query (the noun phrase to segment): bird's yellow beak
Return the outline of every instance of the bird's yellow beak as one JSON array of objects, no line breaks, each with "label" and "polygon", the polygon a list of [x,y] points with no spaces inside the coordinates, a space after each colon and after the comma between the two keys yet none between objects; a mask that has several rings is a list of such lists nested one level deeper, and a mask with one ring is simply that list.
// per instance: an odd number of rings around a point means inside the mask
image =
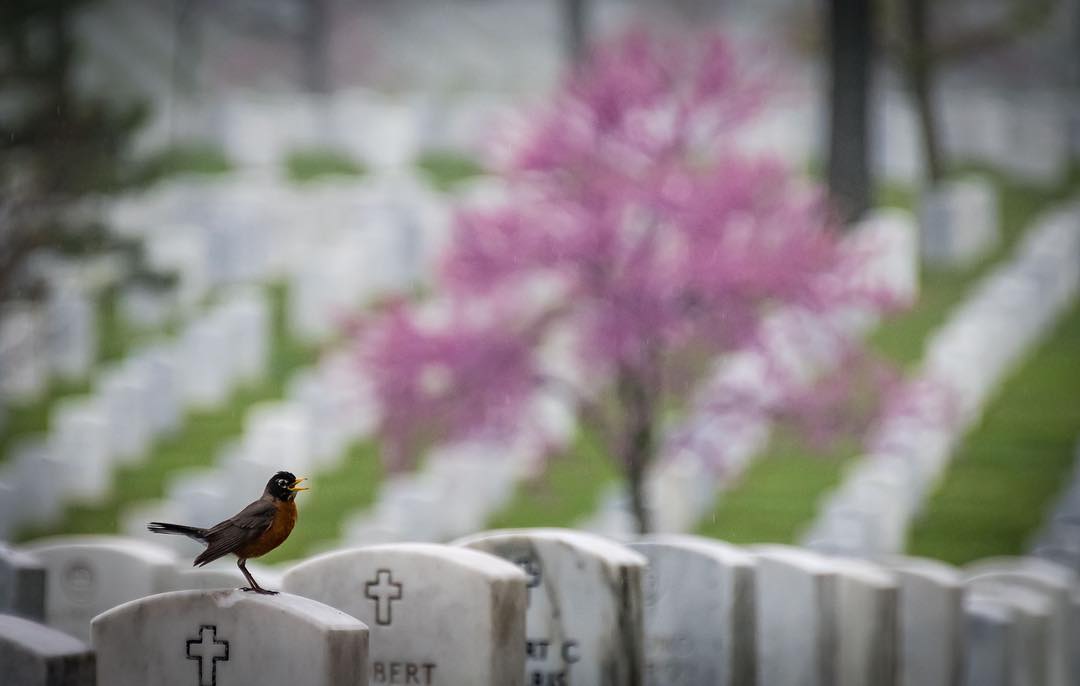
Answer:
[{"label": "bird's yellow beak", "polygon": [[294,483],[288,490],[293,492],[309,490],[309,487],[301,487],[298,485],[307,480],[307,477],[302,477],[297,479]]}]

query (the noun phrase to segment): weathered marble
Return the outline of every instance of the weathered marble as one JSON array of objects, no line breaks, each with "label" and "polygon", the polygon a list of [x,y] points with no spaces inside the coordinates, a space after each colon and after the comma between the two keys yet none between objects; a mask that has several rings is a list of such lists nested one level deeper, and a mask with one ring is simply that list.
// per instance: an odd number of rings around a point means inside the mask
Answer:
[{"label": "weathered marble", "polygon": [[39,540],[25,546],[24,550],[34,555],[47,569],[45,613],[46,624],[84,640],[89,639],[90,620],[98,614],[127,601],[168,590],[175,558],[168,550],[130,539],[106,536],[71,536]]},{"label": "weathered marble", "polygon": [[523,686],[526,642],[525,617],[527,599],[526,576],[518,567],[494,556],[459,547],[416,543],[369,546],[329,553],[307,560],[285,572],[282,590],[323,602],[365,622],[371,629],[371,683],[491,686]]},{"label": "weathered marble", "polygon": [[45,617],[45,591],[46,577],[45,568],[42,563],[29,554],[14,550],[0,543],[0,613],[15,615],[37,621],[43,621]]},{"label": "weathered marble", "polygon": [[[965,601],[965,608],[971,618],[981,620],[981,633],[969,632],[967,639],[966,671],[968,686],[980,686],[999,683],[1011,686],[1043,685],[1052,683],[1052,664],[1047,652],[1052,644],[1054,609],[1048,596],[1020,587],[1009,587],[986,584],[969,588]],[[1008,677],[1003,680],[994,673],[996,669]],[[991,612],[995,614],[992,622],[984,621]]]},{"label": "weathered marble", "polygon": [[559,529],[519,529],[483,532],[457,541],[459,545],[494,554],[522,567],[528,578],[529,596],[526,623],[526,683],[530,686],[557,686],[564,683],[576,686],[641,686],[644,682],[642,607],[642,578],[647,561],[643,556],[610,540],[576,531]]},{"label": "weathered marble", "polygon": [[62,632],[20,617],[0,613],[0,681],[11,686],[93,686],[95,682],[95,655],[86,644]]},{"label": "weathered marble", "polygon": [[898,683],[899,595],[896,579],[887,571],[861,560],[834,558],[829,561],[836,571],[835,607],[838,636],[836,656],[838,667],[836,685],[841,686],[862,686],[869,683],[878,686],[894,686]]},{"label": "weathered marble", "polygon": [[97,682],[111,686],[299,686],[337,686],[342,684],[367,685],[368,629],[362,622],[340,611],[308,599],[286,594],[269,596],[228,589],[224,591],[178,591],[151,596],[123,604],[93,618],[92,644],[97,654]]},{"label": "weathered marble", "polygon": [[757,558],[756,608],[757,616],[757,683],[769,686],[832,686],[838,682],[838,666],[835,658],[839,637],[835,617],[836,569],[827,558],[811,552],[786,546],[771,545],[751,547]]},{"label": "weathered marble", "polygon": [[644,599],[645,682],[651,686],[695,686],[699,684],[730,686],[752,683],[755,672],[755,620],[754,603],[755,559],[748,551],[712,539],[681,535],[658,535],[641,539],[627,545],[648,559],[643,583]]},{"label": "weathered marble", "polygon": [[965,567],[964,571],[969,588],[983,589],[991,586],[998,587],[1007,595],[1011,588],[1021,588],[1046,597],[1052,610],[1050,633],[1046,638],[1047,660],[1051,686],[1066,686],[1075,684],[1078,676],[1073,674],[1071,647],[1075,644],[1079,627],[1074,627],[1070,609],[1071,596],[1078,583],[1077,574],[1067,568],[1048,561],[1035,558],[1000,557],[981,560]]},{"label": "weathered marble", "polygon": [[962,677],[964,616],[963,611],[964,586],[960,570],[935,560],[898,556],[878,560],[896,576],[900,590],[901,649],[900,656],[900,683],[904,686],[959,686]]}]

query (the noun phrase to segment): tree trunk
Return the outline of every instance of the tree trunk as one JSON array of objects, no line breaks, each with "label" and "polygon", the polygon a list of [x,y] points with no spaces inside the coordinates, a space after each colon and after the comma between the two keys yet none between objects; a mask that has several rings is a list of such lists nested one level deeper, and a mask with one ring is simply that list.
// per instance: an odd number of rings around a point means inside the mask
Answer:
[{"label": "tree trunk", "polygon": [[909,86],[921,132],[925,171],[929,186],[935,186],[943,178],[943,167],[937,125],[933,107],[932,92],[932,80],[935,63],[933,51],[928,39],[929,27],[929,14],[926,0],[908,0],[906,7],[907,48],[906,63]]},{"label": "tree trunk", "polygon": [[571,64],[576,65],[581,62],[585,55],[588,33],[588,13],[587,0],[562,0],[565,43],[567,57]]},{"label": "tree trunk", "polygon": [[873,35],[872,0],[828,0],[828,39],[830,62],[830,110],[827,170],[829,189],[843,220],[850,222],[860,217],[870,206],[873,183],[869,161],[871,84],[873,67]]},{"label": "tree trunk", "polygon": [[331,91],[329,58],[330,48],[330,28],[331,0],[306,0],[304,23],[300,38],[301,44],[303,76],[303,86],[308,92],[324,94]]},{"label": "tree trunk", "polygon": [[651,532],[652,525],[645,487],[645,477],[654,455],[655,445],[654,425],[655,421],[655,407],[652,393],[639,372],[626,366],[621,366],[616,383],[618,398],[625,418],[618,455],[623,459],[632,513],[635,519],[638,535]]}]

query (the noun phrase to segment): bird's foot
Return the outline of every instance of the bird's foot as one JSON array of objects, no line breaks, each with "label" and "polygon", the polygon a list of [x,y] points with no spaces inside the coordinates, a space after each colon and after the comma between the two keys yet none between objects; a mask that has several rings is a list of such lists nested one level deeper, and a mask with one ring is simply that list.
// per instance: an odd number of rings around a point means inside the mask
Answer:
[{"label": "bird's foot", "polygon": [[253,592],[258,594],[271,595],[276,595],[280,592],[264,589],[260,587],[243,587],[239,590],[246,592]]}]

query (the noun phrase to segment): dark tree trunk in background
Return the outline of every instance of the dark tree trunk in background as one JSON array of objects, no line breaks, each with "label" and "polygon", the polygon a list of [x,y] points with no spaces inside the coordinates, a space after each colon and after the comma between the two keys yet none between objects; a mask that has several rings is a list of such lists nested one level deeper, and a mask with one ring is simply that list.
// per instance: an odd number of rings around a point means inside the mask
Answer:
[{"label": "dark tree trunk in background", "polygon": [[830,104],[827,173],[829,189],[843,220],[849,222],[860,217],[870,207],[873,184],[870,161],[870,103],[873,66],[873,33],[872,0],[828,0],[828,44],[830,67]]},{"label": "dark tree trunk in background", "polygon": [[636,370],[624,366],[619,371],[616,383],[616,393],[624,419],[618,439],[623,442],[616,448],[616,455],[622,459],[627,480],[631,509],[639,534],[649,533],[652,525],[645,489],[645,478],[656,448],[654,427],[656,410],[653,397],[649,386]]},{"label": "dark tree trunk in background", "polygon": [[907,0],[905,21],[907,53],[905,61],[909,86],[921,132],[925,172],[929,185],[934,186],[942,179],[944,171],[933,101],[933,77],[935,62],[929,38],[928,0]]},{"label": "dark tree trunk in background", "polygon": [[577,64],[584,58],[588,39],[588,0],[562,0],[565,47],[567,57],[571,64]]},{"label": "dark tree trunk in background", "polygon": [[329,56],[330,52],[331,18],[332,0],[305,0],[304,5],[305,16],[300,38],[301,43],[303,87],[311,93],[329,93],[331,89]]}]

